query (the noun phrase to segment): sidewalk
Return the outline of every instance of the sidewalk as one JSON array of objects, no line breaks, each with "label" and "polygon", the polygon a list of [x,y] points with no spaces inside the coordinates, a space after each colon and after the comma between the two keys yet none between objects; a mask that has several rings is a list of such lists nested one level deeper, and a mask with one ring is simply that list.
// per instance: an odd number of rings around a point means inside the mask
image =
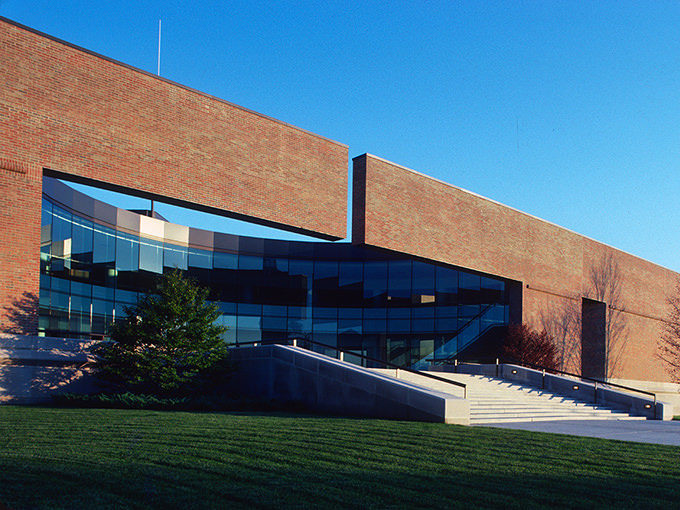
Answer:
[{"label": "sidewalk", "polygon": [[502,423],[485,425],[490,427],[554,433],[638,442],[662,444],[680,446],[680,421],[657,421],[653,420],[641,421],[589,420],[580,421],[575,420],[566,420],[562,421],[532,422]]}]

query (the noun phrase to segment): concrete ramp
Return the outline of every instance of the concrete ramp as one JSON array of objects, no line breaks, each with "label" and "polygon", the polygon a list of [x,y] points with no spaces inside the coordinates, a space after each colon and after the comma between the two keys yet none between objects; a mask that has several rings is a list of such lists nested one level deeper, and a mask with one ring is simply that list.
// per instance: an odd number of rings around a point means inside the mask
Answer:
[{"label": "concrete ramp", "polygon": [[440,422],[469,425],[470,407],[468,401],[457,396],[386,375],[298,347],[279,345],[266,345],[253,347],[241,347],[230,349],[232,359],[236,364],[236,371],[231,382],[233,392],[252,398],[263,398],[283,403],[301,405],[313,411],[341,415],[420,421]]}]

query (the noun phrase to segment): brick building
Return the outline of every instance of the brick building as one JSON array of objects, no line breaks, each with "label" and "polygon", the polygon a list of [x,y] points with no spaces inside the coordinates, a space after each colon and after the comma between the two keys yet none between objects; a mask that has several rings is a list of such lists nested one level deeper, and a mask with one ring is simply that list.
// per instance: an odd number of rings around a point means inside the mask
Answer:
[{"label": "brick building", "polygon": [[[354,158],[351,243],[336,242],[346,237],[348,154],[347,146],[95,54],[0,18],[0,323],[6,332],[68,336],[99,336],[120,305],[132,302],[145,273],[159,273],[172,264],[188,271],[215,270],[211,279],[242,278],[238,291],[213,290],[234,334],[265,340],[267,335],[307,334],[344,347],[414,366],[430,357],[495,356],[500,328],[523,321],[554,336],[565,369],[593,376],[661,384],[670,382],[656,353],[666,314],[666,297],[675,290],[676,273],[495,202],[368,154]],[[320,242],[286,244],[191,229],[113,208],[72,191],[54,179],[91,185],[315,236]],[[96,235],[109,231],[117,250],[110,261],[97,256]],[[270,302],[258,282],[280,281],[284,301]],[[90,237],[90,252],[75,249],[82,224]],[[118,259],[128,248],[134,262],[131,270]],[[86,268],[76,255],[89,252]],[[210,258],[210,265],[202,265],[199,255]],[[496,338],[483,336],[493,329]]]}]

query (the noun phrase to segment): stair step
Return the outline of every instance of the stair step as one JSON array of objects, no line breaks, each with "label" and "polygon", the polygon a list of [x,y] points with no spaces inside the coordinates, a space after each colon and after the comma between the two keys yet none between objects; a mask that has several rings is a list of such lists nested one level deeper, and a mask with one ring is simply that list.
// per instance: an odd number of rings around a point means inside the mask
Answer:
[{"label": "stair step", "polygon": [[[506,422],[546,421],[563,420],[645,420],[640,416],[632,416],[623,411],[607,408],[597,404],[580,401],[573,398],[559,395],[534,387],[486,376],[467,374],[431,372],[437,376],[465,384],[467,388],[467,398],[470,404],[470,424],[486,424]],[[428,381],[424,378],[417,383],[428,387]]]},{"label": "stair step", "polygon": [[543,407],[487,407],[470,407],[470,414],[483,413],[549,413],[572,414],[576,415],[579,414],[622,414],[608,409],[580,409],[576,410],[572,409],[561,409],[558,407],[553,407],[549,408]]},{"label": "stair step", "polygon": [[579,416],[575,417],[569,416],[526,416],[518,418],[519,417],[498,417],[500,416],[481,418],[471,418],[471,424],[484,424],[501,423],[524,422],[552,421],[561,420],[577,420],[581,421],[586,420],[644,420],[647,418],[636,416],[631,416],[623,414],[625,415],[603,418],[599,417],[595,418],[587,416]]},{"label": "stair step", "polygon": [[586,414],[599,415],[626,414],[609,410],[595,409],[585,409],[576,411],[572,410],[555,408],[525,407],[517,408],[495,407],[471,407],[471,414],[496,413],[502,414],[509,413],[519,413],[550,414],[581,415]]},{"label": "stair step", "polygon": [[470,419],[472,424],[529,421],[574,420],[644,420],[644,417],[630,415],[622,411],[606,408],[596,404],[584,402],[568,397],[558,395],[538,388],[484,376],[465,374],[437,374],[467,385],[467,397],[470,403]]}]

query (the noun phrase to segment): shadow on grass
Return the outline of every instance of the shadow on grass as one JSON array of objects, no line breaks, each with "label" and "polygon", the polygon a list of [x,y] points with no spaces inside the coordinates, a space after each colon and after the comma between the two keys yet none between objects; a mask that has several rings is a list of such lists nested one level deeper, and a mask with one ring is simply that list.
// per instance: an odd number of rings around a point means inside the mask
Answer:
[{"label": "shadow on grass", "polygon": [[0,502],[11,508],[178,508],[313,508],[546,508],[631,508],[674,507],[680,496],[678,448],[520,431],[379,420],[263,415],[256,413],[203,413],[77,409],[22,408],[12,407],[0,408]]},{"label": "shadow on grass", "polygon": [[322,470],[289,468],[247,467],[226,457],[223,464],[210,464],[199,458],[187,463],[171,457],[164,461],[130,462],[119,465],[101,460],[95,463],[67,464],[63,461],[22,458],[0,461],[1,480],[0,501],[10,508],[147,508],[235,508],[274,508],[305,507],[342,508],[401,508],[405,507],[440,508],[539,508],[549,506],[583,508],[629,508],[672,507],[680,495],[676,480],[651,474],[640,479],[599,474],[586,478],[578,476],[552,476],[548,473],[499,473],[495,475],[457,472],[445,469],[437,473],[408,472],[403,466],[386,466],[379,471],[348,468],[341,464],[335,469]]}]

